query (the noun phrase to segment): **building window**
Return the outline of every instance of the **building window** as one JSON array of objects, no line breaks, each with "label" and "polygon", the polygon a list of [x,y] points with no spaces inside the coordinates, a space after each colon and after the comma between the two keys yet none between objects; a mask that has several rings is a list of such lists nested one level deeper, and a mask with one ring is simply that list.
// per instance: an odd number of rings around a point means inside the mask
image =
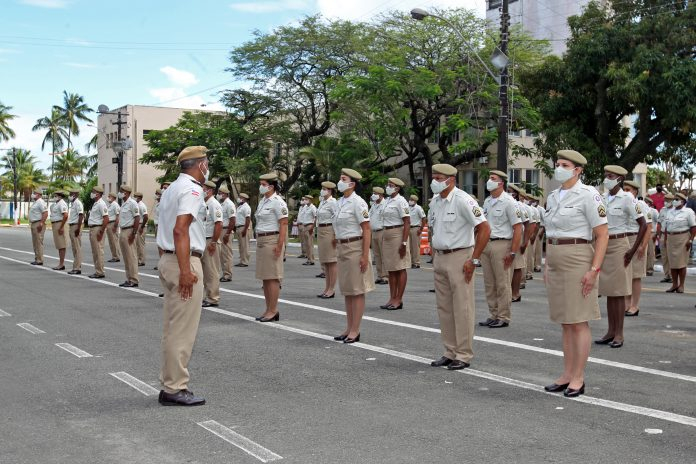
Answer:
[{"label": "building window", "polygon": [[512,184],[520,184],[521,180],[521,169],[508,169],[508,182]]},{"label": "building window", "polygon": [[[488,9],[490,10],[498,8],[502,5],[502,0],[488,0]],[[509,0],[509,3],[513,3],[517,1],[518,0]]]},{"label": "building window", "polygon": [[143,130],[142,133],[143,137],[151,132],[151,130]]},{"label": "building window", "polygon": [[540,174],[539,170],[527,169],[525,172],[525,177],[526,191],[531,194],[531,187],[539,187],[539,178]]},{"label": "building window", "polygon": [[478,171],[471,170],[467,170],[462,172],[462,189],[471,195],[477,198],[478,196]]}]

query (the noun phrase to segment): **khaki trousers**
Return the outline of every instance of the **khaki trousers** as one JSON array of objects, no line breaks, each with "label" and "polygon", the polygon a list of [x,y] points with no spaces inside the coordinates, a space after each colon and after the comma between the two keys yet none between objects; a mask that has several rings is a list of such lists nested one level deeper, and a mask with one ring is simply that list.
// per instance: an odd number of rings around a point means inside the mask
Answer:
[{"label": "khaki trousers", "polygon": [[95,271],[93,272],[97,275],[104,275],[104,251],[103,240],[104,239],[103,235],[100,241],[98,237],[101,227],[90,227],[89,234],[90,238],[90,242],[94,266]]},{"label": "khaki trousers", "polygon": [[647,249],[647,271],[653,271],[654,267],[655,259],[655,236],[651,234],[651,238],[649,241]]},{"label": "khaki trousers", "polygon": [[304,225],[298,223],[298,237],[300,240],[301,250],[301,254],[302,256],[306,256],[305,242],[304,239]]},{"label": "khaki trousers", "polygon": [[129,244],[128,240],[133,230],[131,227],[130,229],[122,230],[120,234],[119,241],[121,252],[124,262],[124,266],[126,274],[126,281],[133,283],[139,283],[138,270],[138,266],[136,250],[137,235],[132,244]]},{"label": "khaki trousers", "polygon": [[314,263],[314,228],[310,225],[303,225],[301,236],[304,244],[304,253],[308,261]]},{"label": "khaki trousers", "polygon": [[160,281],[164,290],[163,309],[163,332],[161,342],[161,358],[160,381],[164,390],[168,393],[175,393],[181,390],[188,389],[189,375],[188,366],[198,329],[200,319],[203,294],[203,281],[201,259],[191,256],[190,260],[192,272],[198,277],[197,282],[193,284],[192,295],[190,299],[183,301],[179,293],[179,278],[180,272],[176,255],[172,253],[164,253],[160,258],[158,265]]},{"label": "khaki trousers", "polygon": [[135,243],[136,242],[137,257],[139,265],[145,264],[145,231],[141,232],[143,233],[137,232]]},{"label": "khaki trousers", "polygon": [[[35,255],[35,261],[39,263],[43,263],[44,249],[44,236],[46,228],[46,224],[42,225],[41,221],[37,221],[31,224],[31,230],[32,244]],[[38,231],[38,227],[42,226],[41,232]]]},{"label": "khaki trousers", "polygon": [[667,251],[667,246],[664,234],[660,239],[661,257],[663,265],[663,271],[665,276],[671,278],[671,270],[669,262],[669,257]]},{"label": "khaki trousers", "polygon": [[376,265],[378,278],[388,278],[388,273],[384,269],[383,261],[382,256],[382,236],[384,231],[382,230],[376,231],[372,231],[371,245],[374,258]]},{"label": "khaki trousers", "polygon": [[469,362],[473,356],[472,343],[474,335],[474,318],[475,314],[474,297],[474,278],[467,284],[464,277],[463,266],[464,262],[471,258],[473,251],[472,247],[447,254],[438,254],[434,262],[434,280],[437,305],[441,331],[441,336],[444,346],[444,357]]},{"label": "khaki trousers", "polygon": [[81,243],[81,232],[76,238],[75,233],[78,229],[79,224],[71,224],[69,230],[69,237],[70,239],[73,257],[73,263],[72,270],[81,270],[82,256]]},{"label": "khaki trousers", "polygon": [[116,232],[113,231],[113,225],[110,223],[107,227],[107,236],[110,250],[112,258],[120,260],[121,256],[119,245],[119,235],[118,228]]},{"label": "khaki trousers", "polygon": [[232,279],[233,251],[232,247],[233,243],[233,237],[229,235],[227,244],[221,239],[219,243],[220,252],[221,272],[223,277],[227,279]]},{"label": "khaki trousers", "polygon": [[531,276],[533,272],[534,265],[534,261],[536,250],[536,246],[539,241],[540,240],[536,239],[533,245],[530,241],[529,246],[529,250],[526,254],[526,275]]},{"label": "khaki trousers", "polygon": [[543,241],[542,238],[537,237],[534,248],[534,260],[533,267],[534,269],[543,267],[542,266]]},{"label": "khaki trousers", "polygon": [[220,256],[219,243],[215,248],[213,255],[209,254],[208,247],[212,241],[209,237],[206,241],[206,248],[203,253],[201,260],[204,284],[205,300],[211,303],[218,304],[220,299]]},{"label": "khaki trousers", "polygon": [[484,278],[486,297],[487,302],[491,319],[510,322],[511,318],[511,303],[512,297],[511,282],[513,269],[512,265],[506,269],[503,260],[511,250],[511,240],[495,240],[488,243],[481,256],[481,261]]},{"label": "khaki trousers", "polygon": [[419,231],[420,227],[410,227],[409,234],[410,240],[410,244],[411,264],[420,266],[420,235]]},{"label": "khaki trousers", "polygon": [[239,251],[240,261],[241,264],[249,265],[250,255],[249,248],[250,242],[251,228],[249,227],[245,236],[243,238],[242,234],[244,230],[244,226],[243,225],[236,228],[235,234],[237,238]]}]

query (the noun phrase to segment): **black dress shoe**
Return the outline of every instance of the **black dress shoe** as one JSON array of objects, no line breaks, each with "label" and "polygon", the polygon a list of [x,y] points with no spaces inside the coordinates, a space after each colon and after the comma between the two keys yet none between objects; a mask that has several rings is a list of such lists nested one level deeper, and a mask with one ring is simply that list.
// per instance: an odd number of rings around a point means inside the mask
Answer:
[{"label": "black dress shoe", "polygon": [[403,309],[403,303],[401,303],[397,306],[393,305],[388,305],[386,309],[389,310],[398,310]]},{"label": "black dress shoe", "polygon": [[491,318],[488,318],[484,321],[482,321],[477,324],[480,326],[488,326],[492,323],[496,322],[496,320]]},{"label": "black dress shoe", "polygon": [[270,322],[279,321],[279,312],[277,312],[274,316],[270,318],[264,317],[257,318],[258,321],[263,323]]},{"label": "black dress shoe", "polygon": [[203,308],[208,307],[217,307],[220,305],[217,303],[213,303],[205,301],[202,304],[202,306]]},{"label": "black dress shoe", "polygon": [[118,262],[121,260],[119,259],[111,258],[113,259],[110,259],[106,262],[115,263],[113,262]]},{"label": "black dress shoe", "polygon": [[302,255],[298,255],[297,258],[306,258],[306,255],[300,254]]},{"label": "black dress shoe", "polygon": [[332,338],[336,341],[342,341],[346,339],[347,338],[347,334],[343,334]]},{"label": "black dress shoe", "polygon": [[360,335],[359,333],[356,337],[352,338],[350,338],[346,337],[343,341],[344,344],[349,344],[357,342],[361,341],[360,340]]},{"label": "black dress shoe", "polygon": [[510,301],[514,303],[515,302],[521,302],[522,298],[521,295],[516,298],[514,298]]},{"label": "black dress shoe", "polygon": [[143,263],[139,263],[138,266],[141,267],[145,266],[147,264]]},{"label": "black dress shoe", "polygon": [[569,383],[563,384],[558,384],[554,383],[544,387],[545,391],[550,392],[560,392],[564,390],[568,387]]},{"label": "black dress shoe", "polygon": [[163,296],[164,298],[164,293],[160,293],[159,295],[158,293],[158,297],[162,298]]},{"label": "black dress shoe", "polygon": [[634,312],[626,311],[625,313],[625,317],[631,317],[638,316],[639,314],[640,309],[636,309],[636,311]]},{"label": "black dress shoe", "polygon": [[594,343],[600,345],[607,345],[613,342],[613,336],[612,338],[600,339],[594,340]]},{"label": "black dress shoe", "polygon": [[533,280],[533,276],[531,275],[527,275],[526,278],[526,280]]},{"label": "black dress shoe", "polygon": [[679,288],[677,287],[673,288],[672,288],[665,291],[667,293],[675,293],[677,292]]},{"label": "black dress shoe", "polygon": [[375,281],[376,284],[383,285],[388,284],[388,280],[381,278]]},{"label": "black dress shoe", "polygon": [[119,285],[120,287],[129,288],[133,288],[138,287],[138,284],[127,281]]},{"label": "black dress shoe", "polygon": [[72,271],[68,271],[67,274],[72,275],[81,275],[81,270],[70,270]]},{"label": "black dress shoe", "polygon": [[436,292],[435,289],[430,289],[429,292],[434,293]]},{"label": "black dress shoe", "polygon": [[380,306],[381,309],[389,309],[387,308],[391,305],[388,303],[387,304],[381,305]]},{"label": "black dress shoe", "polygon": [[65,266],[57,266],[52,268],[54,270],[59,270],[57,271],[64,270],[65,270]]},{"label": "black dress shoe", "polygon": [[194,396],[193,392],[186,390],[182,390],[174,394],[167,393],[162,390],[159,395],[159,403],[164,406],[195,406],[204,405],[207,401],[203,398]]},{"label": "black dress shoe", "polygon": [[672,279],[668,277],[666,277],[661,280],[660,279],[660,283],[672,283]]},{"label": "black dress shoe", "polygon": [[101,274],[97,274],[95,273],[90,275],[89,274],[89,278],[96,279],[100,279],[105,278],[105,275]]},{"label": "black dress shoe", "polygon": [[29,264],[34,265],[38,265],[43,264],[36,261],[33,261]]},{"label": "black dress shoe", "polygon": [[460,370],[466,368],[470,366],[470,364],[466,362],[458,360],[453,360],[447,367],[448,370]]},{"label": "black dress shoe", "polygon": [[431,366],[434,367],[441,367],[450,365],[453,361],[453,360],[444,356],[442,356],[439,360],[433,361],[431,362]]},{"label": "black dress shoe", "polygon": [[326,299],[331,299],[335,297],[335,293],[331,295],[321,294],[323,295],[319,295],[318,294],[319,298]]},{"label": "black dress shoe", "polygon": [[321,273],[315,276],[317,278],[324,278],[326,277],[324,272]]},{"label": "black dress shoe", "polygon": [[420,267],[420,265],[415,264],[410,267],[413,269],[419,269]]},{"label": "black dress shoe", "polygon": [[573,397],[577,397],[585,393],[585,385],[583,382],[583,385],[579,388],[581,389],[576,389],[566,388],[564,391],[564,396],[572,398]]},{"label": "black dress shoe", "polygon": [[612,341],[607,345],[612,348],[621,348],[623,345],[623,341],[620,342]]},{"label": "black dress shoe", "polygon": [[233,279],[225,278],[224,277],[219,279],[220,282],[231,282],[232,280]]},{"label": "black dress shoe", "polygon": [[510,324],[506,321],[501,320],[497,320],[487,326],[490,328],[502,328],[510,326],[508,325]]},{"label": "black dress shoe", "polygon": [[154,270],[158,270],[158,266],[156,266],[152,269]]},{"label": "black dress shoe", "polygon": [[315,263],[313,262],[308,261],[302,264],[306,266],[312,265],[315,265]]}]

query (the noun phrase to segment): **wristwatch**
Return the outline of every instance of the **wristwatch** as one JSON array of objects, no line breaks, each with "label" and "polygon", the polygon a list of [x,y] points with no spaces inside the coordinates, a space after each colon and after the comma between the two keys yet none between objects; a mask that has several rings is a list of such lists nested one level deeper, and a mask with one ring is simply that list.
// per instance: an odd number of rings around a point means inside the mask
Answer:
[{"label": "wristwatch", "polygon": [[517,256],[516,255],[516,253],[514,252],[510,252],[510,255],[513,257]]},{"label": "wristwatch", "polygon": [[406,241],[402,242],[403,247],[404,246],[407,246],[408,244],[408,242],[404,242]]},{"label": "wristwatch", "polygon": [[481,263],[479,259],[472,259],[472,263],[477,267],[480,267],[481,265]]}]

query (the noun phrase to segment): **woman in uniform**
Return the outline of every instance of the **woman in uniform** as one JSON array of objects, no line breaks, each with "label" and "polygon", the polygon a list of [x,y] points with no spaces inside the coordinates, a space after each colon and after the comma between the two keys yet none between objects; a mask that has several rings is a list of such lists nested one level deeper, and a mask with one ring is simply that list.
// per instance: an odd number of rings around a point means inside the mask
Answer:
[{"label": "woman in uniform", "polygon": [[337,185],[329,181],[321,183],[322,189],[320,195],[321,200],[317,212],[318,241],[319,257],[325,276],[325,288],[323,292],[317,296],[324,299],[334,298],[337,275],[336,262],[337,264],[337,253],[334,244],[335,236],[333,226],[333,220],[338,210],[338,204],[336,200],[332,195]]},{"label": "woman in uniform", "polygon": [[[631,262],[631,295],[626,296],[625,306],[626,306],[625,316],[631,317],[639,315],[639,308],[642,289],[642,278],[646,276],[647,266],[647,251],[652,235],[652,213],[650,207],[642,200],[638,196],[640,190],[640,186],[636,181],[625,180],[623,189],[635,198],[646,221],[646,232],[641,243],[638,246],[636,255]],[[629,241],[631,248],[637,240],[638,234],[640,229],[637,222],[630,221],[628,225]]]},{"label": "woman in uniform", "polygon": [[263,281],[263,288],[266,305],[266,311],[260,316],[255,319],[260,322],[279,321],[279,312],[277,306],[280,290],[280,283],[283,278],[283,257],[288,224],[288,209],[286,203],[279,194],[279,181],[276,173],[261,175],[259,191],[261,197],[255,214],[256,220],[257,251],[256,258],[256,278]]},{"label": "woman in uniform", "polygon": [[367,204],[358,194],[361,189],[360,180],[363,176],[351,169],[343,168],[337,187],[338,191],[342,193],[342,197],[338,201],[338,208],[333,220],[333,226],[338,257],[338,278],[340,291],[344,295],[347,319],[347,326],[342,334],[333,338],[344,343],[353,343],[360,340],[360,326],[365,306],[365,293],[374,290],[373,274],[370,256],[371,231],[369,224],[369,216]]},{"label": "woman in uniform", "polygon": [[400,192],[404,185],[403,181],[397,178],[389,178],[385,191],[386,195],[382,212],[384,226],[382,244],[382,257],[384,270],[388,272],[388,278],[390,290],[390,300],[385,304],[379,307],[383,309],[394,310],[403,309],[403,297],[407,281],[407,270],[411,265],[411,261],[409,248],[410,216],[409,204]]},{"label": "woman in uniform", "polygon": [[588,321],[600,319],[597,288],[597,279],[607,246],[608,236],[606,209],[597,190],[582,183],[580,176],[587,161],[580,153],[570,150],[558,151],[554,178],[563,185],[548,196],[545,220],[547,243],[546,265],[544,272],[551,320],[562,325],[564,361],[564,372],[551,384],[544,388],[550,392],[563,392],[566,397],[575,397],[585,393],[584,370],[590,352],[591,334]]},{"label": "woman in uniform", "polygon": [[691,248],[694,237],[696,233],[696,216],[693,210],[685,207],[687,197],[681,193],[677,193],[672,203],[673,211],[667,218],[666,236],[666,244],[672,278],[672,287],[666,292],[673,293],[683,293],[688,261],[690,257]]}]

